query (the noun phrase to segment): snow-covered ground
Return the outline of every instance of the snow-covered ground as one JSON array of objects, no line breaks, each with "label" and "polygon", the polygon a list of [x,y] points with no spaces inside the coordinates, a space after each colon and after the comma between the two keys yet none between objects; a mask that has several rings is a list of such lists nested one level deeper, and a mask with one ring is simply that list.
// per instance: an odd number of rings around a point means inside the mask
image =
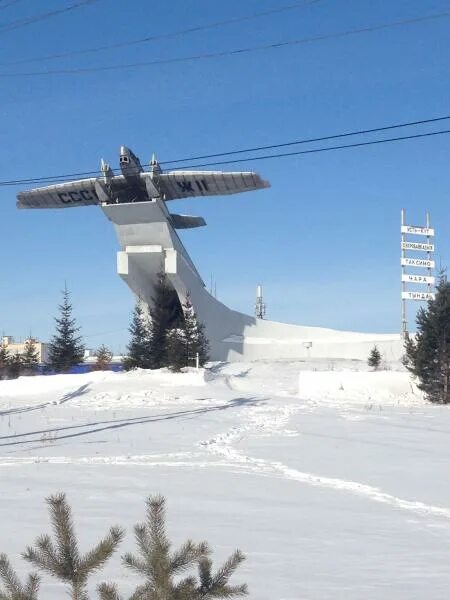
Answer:
[{"label": "snow-covered ground", "polygon": [[[145,496],[160,492],[168,498],[169,531],[175,543],[190,537],[211,542],[217,564],[239,546],[248,557],[233,581],[248,583],[252,600],[445,599],[450,595],[450,408],[428,404],[400,366],[374,373],[356,361],[312,361],[291,363],[216,364],[206,371],[172,374],[167,372],[95,373],[83,375],[25,378],[0,383],[0,551],[6,551],[22,574],[29,569],[17,556],[39,534],[49,529],[44,497],[55,491],[66,491],[74,510],[81,546],[86,549],[114,523],[121,524],[129,531],[122,551],[133,548],[132,525],[143,518]],[[96,578],[116,580],[125,594],[137,581],[118,567],[119,556]],[[43,600],[61,599],[60,588],[46,577]]]}]

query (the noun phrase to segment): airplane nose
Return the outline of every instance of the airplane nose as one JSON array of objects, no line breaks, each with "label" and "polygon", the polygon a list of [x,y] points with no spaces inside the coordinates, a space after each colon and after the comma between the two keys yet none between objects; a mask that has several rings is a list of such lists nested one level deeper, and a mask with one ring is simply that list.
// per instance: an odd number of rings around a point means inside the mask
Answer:
[{"label": "airplane nose", "polygon": [[129,149],[125,146],[121,146],[120,149],[120,155],[122,156],[129,155]]}]

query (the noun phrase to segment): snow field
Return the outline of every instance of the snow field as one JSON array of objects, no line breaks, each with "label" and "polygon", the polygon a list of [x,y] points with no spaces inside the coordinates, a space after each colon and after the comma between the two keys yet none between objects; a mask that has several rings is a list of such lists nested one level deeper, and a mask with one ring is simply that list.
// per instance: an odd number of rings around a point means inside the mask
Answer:
[{"label": "snow field", "polygon": [[[26,378],[0,383],[0,551],[6,551],[24,574],[28,566],[18,560],[18,554],[49,526],[43,498],[55,491],[66,491],[72,505],[82,547],[86,549],[115,522],[126,527],[128,534],[122,552],[133,548],[132,525],[143,518],[145,496],[162,492],[168,499],[169,530],[174,541],[209,539],[217,565],[238,546],[249,558],[236,575],[235,582],[248,582],[252,600],[413,599],[448,597],[450,586],[450,485],[449,478],[450,420],[448,408],[428,405],[405,371],[393,364],[390,371],[372,372],[356,361],[317,361],[214,364],[206,371],[173,374],[169,372],[95,373],[82,375]],[[95,581],[114,579],[126,595],[136,582],[134,576],[119,569],[117,556]],[[60,588],[46,577],[43,599],[60,599]]]}]

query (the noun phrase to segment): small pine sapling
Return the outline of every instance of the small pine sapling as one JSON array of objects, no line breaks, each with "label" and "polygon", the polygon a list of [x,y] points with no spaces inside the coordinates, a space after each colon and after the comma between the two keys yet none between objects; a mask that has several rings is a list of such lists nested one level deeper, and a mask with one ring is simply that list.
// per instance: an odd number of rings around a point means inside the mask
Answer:
[{"label": "small pine sapling", "polygon": [[21,357],[22,361],[22,366],[24,374],[31,375],[35,373],[37,368],[39,364],[39,353],[36,347],[36,343],[34,339],[30,337],[25,343],[24,350]]},{"label": "small pine sapling", "polygon": [[116,550],[124,536],[124,531],[118,527],[111,527],[106,537],[102,540],[91,550],[84,555],[80,553],[72,519],[71,510],[64,494],[58,494],[49,497],[47,500],[54,537],[54,541],[46,534],[40,536],[36,539],[35,547],[28,547],[22,556],[36,567],[46,572],[69,585],[71,600],[88,600],[86,589],[87,581],[93,573],[102,568]]},{"label": "small pine sapling", "polygon": [[382,356],[376,345],[372,348],[367,361],[368,365],[376,370],[378,369],[381,363]]},{"label": "small pine sapling", "polygon": [[29,575],[25,584],[22,584],[19,578],[12,567],[6,555],[2,553],[0,556],[0,579],[2,586],[0,589],[0,600],[37,600],[40,582],[40,578],[37,574],[33,573]]},{"label": "small pine sapling", "polygon": [[113,354],[106,346],[102,344],[97,350],[95,354],[96,358],[96,361],[92,367],[92,370],[97,371],[103,371],[107,370],[110,365],[113,355]]},{"label": "small pine sapling", "polygon": [[[196,544],[190,540],[186,541],[178,550],[172,551],[166,531],[165,500],[162,496],[148,497],[146,522],[135,526],[134,530],[138,549],[138,556],[128,553],[123,556],[124,565],[144,578],[144,582],[137,587],[130,600],[211,600],[217,598],[231,598],[241,597],[247,594],[246,585],[234,586],[228,585],[229,579],[244,558],[240,551],[236,551],[214,575],[211,571],[212,565],[209,556],[211,552],[206,542]],[[110,584],[103,584],[98,588],[101,600],[121,600],[116,587]],[[193,567],[198,567],[198,579],[192,575],[184,576],[187,570]]]}]

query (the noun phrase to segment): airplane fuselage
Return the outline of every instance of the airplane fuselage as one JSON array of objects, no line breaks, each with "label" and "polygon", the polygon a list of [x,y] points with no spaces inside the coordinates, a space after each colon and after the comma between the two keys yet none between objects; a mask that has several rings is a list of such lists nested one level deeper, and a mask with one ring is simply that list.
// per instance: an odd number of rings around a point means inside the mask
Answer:
[{"label": "airplane fuselage", "polygon": [[140,177],[140,173],[145,172],[138,157],[128,148],[124,146],[121,146],[120,153],[119,162],[122,174],[127,182],[131,195],[135,197],[135,201],[140,201],[147,200],[145,188],[142,183]]}]

